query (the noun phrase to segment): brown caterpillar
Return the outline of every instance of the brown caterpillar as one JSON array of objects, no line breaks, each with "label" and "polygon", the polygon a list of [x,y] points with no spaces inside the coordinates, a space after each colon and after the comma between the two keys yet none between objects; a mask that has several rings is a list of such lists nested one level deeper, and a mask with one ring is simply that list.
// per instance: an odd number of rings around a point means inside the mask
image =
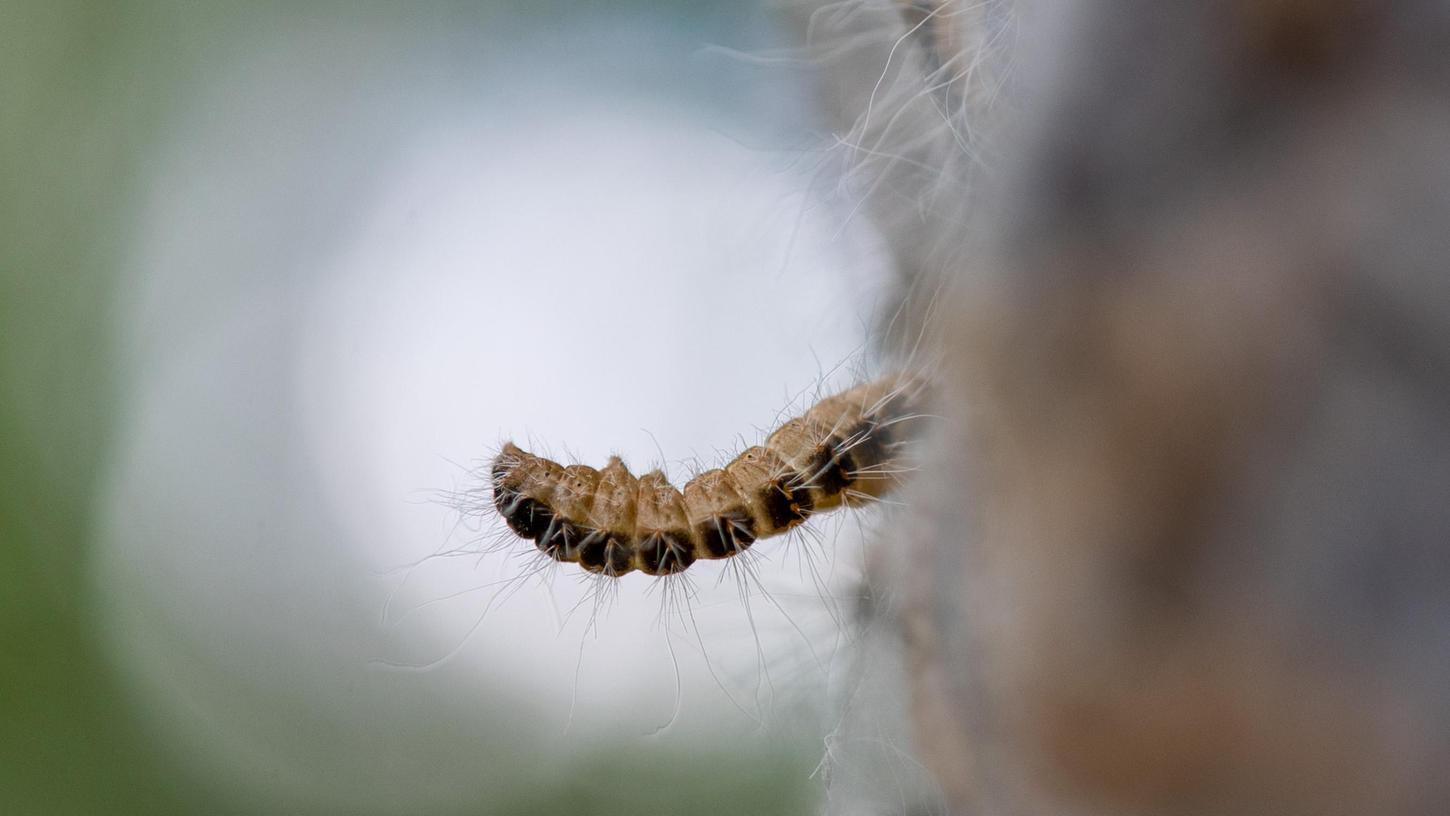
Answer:
[{"label": "brown caterpillar", "polygon": [[493,503],[509,527],[555,560],[578,563],[591,572],[618,577],[635,569],[654,576],[680,572],[699,559],[723,559],[742,553],[758,539],[783,534],[814,513],[875,500],[896,484],[896,451],[909,440],[905,430],[915,418],[925,384],[922,378],[892,375],[823,399],[801,416],[785,421],[762,445],[750,447],[723,468],[705,471],[677,490],[658,469],[636,478],[618,457],[612,457],[602,470],[583,465],[564,466],[506,443],[492,466]]}]

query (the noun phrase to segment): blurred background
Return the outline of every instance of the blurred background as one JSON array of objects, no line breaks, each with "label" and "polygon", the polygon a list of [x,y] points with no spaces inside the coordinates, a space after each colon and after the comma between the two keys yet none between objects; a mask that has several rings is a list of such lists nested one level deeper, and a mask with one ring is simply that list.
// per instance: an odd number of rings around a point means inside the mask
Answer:
[{"label": "blurred background", "polygon": [[633,574],[605,593],[570,569],[540,569],[528,543],[501,538],[490,516],[460,512],[457,500],[485,500],[474,472],[503,440],[597,466],[616,451],[638,472],[662,464],[677,482],[724,458],[821,390],[853,381],[885,282],[883,253],[844,192],[794,31],[756,4],[499,2],[321,3],[7,2],[0,3],[0,666],[0,810],[4,813],[811,813],[839,699],[850,694],[847,617],[859,579],[861,515],[817,525],[818,537],[761,543],[752,575],[733,563],[700,564],[671,586]]}]

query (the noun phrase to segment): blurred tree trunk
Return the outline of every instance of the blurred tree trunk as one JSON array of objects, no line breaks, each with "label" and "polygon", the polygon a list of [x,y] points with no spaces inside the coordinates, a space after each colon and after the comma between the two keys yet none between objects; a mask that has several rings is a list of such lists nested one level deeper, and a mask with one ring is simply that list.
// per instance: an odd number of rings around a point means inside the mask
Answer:
[{"label": "blurred tree trunk", "polygon": [[1450,60],[1450,12],[1443,3],[1354,0],[1165,4],[1121,0],[1063,9],[1053,4],[878,3],[871,38],[859,13],[831,31],[827,9],[810,18],[825,64],[827,105],[871,148],[857,170],[863,196],[899,258],[906,319],[883,334],[888,354],[917,332],[940,338],[943,426],[910,497],[909,519],[877,555],[897,569],[887,621],[902,654],[915,748],[956,813],[1432,813],[1450,805],[1450,458]]}]

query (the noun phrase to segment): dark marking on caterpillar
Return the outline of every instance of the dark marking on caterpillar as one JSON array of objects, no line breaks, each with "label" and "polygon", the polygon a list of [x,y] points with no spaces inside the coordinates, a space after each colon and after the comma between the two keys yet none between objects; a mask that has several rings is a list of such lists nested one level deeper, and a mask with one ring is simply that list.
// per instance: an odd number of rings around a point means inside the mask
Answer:
[{"label": "dark marking on caterpillar", "polygon": [[784,534],[815,513],[871,501],[889,492],[896,485],[903,426],[914,424],[926,385],[922,378],[892,375],[823,399],[804,414],[783,423],[761,445],[750,447],[722,468],[704,471],[678,490],[657,469],[636,478],[618,457],[611,457],[604,468],[559,464],[506,443],[491,469],[494,506],[511,530],[557,561],[577,563],[590,572],[616,577],[637,570],[655,576],[682,572],[698,560],[730,558],[745,551],[758,539]]}]

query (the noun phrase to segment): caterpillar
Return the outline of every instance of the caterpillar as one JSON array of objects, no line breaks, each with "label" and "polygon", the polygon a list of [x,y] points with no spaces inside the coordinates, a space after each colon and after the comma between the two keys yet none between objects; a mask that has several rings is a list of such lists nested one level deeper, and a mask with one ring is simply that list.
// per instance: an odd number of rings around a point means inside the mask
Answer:
[{"label": "caterpillar", "polygon": [[820,400],[804,414],[784,422],[760,445],[749,447],[722,468],[707,470],[677,489],[659,469],[635,477],[616,455],[600,470],[581,464],[563,465],[506,443],[491,466],[493,504],[510,529],[556,561],[577,563],[590,572],[617,577],[636,570],[656,577],[681,572],[698,560],[728,558],[744,552],[757,540],[786,533],[813,514],[874,501],[892,490],[899,478],[900,449],[908,443],[927,385],[922,377],[893,374]]}]

